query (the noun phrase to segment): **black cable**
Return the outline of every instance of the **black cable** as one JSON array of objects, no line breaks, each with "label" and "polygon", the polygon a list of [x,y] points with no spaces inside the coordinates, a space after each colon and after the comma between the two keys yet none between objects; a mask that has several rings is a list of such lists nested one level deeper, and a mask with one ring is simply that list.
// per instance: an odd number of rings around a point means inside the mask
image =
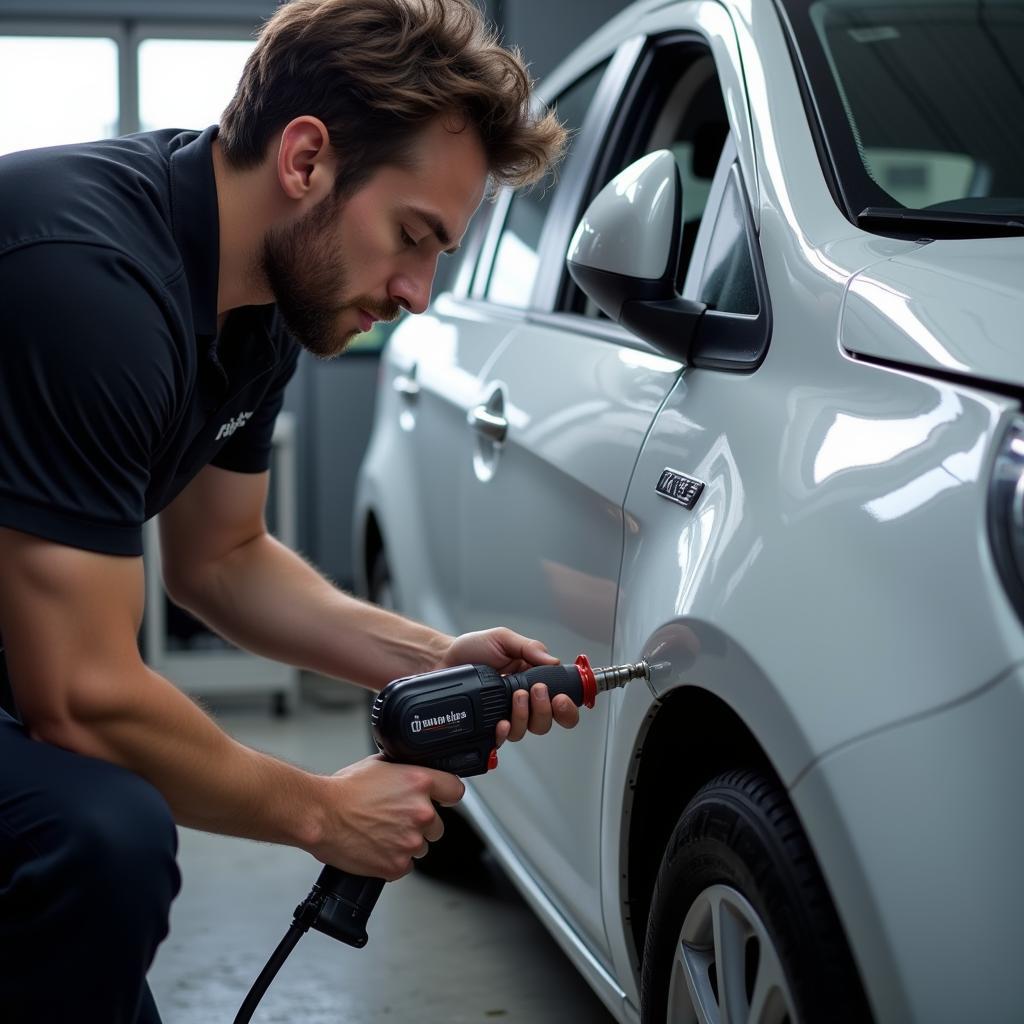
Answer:
[{"label": "black cable", "polygon": [[309,927],[294,919],[288,931],[271,956],[249,991],[234,1020],[234,1024],[248,1024],[257,1006],[289,954]]}]

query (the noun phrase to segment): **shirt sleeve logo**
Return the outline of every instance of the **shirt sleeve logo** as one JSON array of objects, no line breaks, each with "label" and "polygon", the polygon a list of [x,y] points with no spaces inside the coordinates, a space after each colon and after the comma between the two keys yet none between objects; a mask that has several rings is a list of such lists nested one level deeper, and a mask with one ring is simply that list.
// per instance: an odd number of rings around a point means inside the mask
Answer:
[{"label": "shirt sleeve logo", "polygon": [[253,415],[253,411],[247,411],[241,413],[227,422],[221,425],[217,433],[215,440],[225,439],[231,437],[235,432],[243,427]]}]

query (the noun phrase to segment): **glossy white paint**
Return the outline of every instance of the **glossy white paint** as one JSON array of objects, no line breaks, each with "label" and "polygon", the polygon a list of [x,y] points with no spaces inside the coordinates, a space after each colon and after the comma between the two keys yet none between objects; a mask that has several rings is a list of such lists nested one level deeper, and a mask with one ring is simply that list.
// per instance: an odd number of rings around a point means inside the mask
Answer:
[{"label": "glossy white paint", "polygon": [[982,379],[1016,385],[1024,385],[1024,359],[1021,352],[1021,311],[1024,306],[1024,238],[935,241],[911,253],[895,257],[860,274],[850,283],[841,328],[841,344],[850,351],[919,366],[969,374]]},{"label": "glossy white paint", "polygon": [[[481,394],[500,379],[508,397],[509,438],[498,455],[496,470],[486,481],[470,476],[460,493],[462,573],[457,591],[447,594],[449,605],[459,608],[458,629],[468,631],[501,622],[528,636],[540,637],[565,662],[585,651],[595,666],[609,664],[622,543],[622,505],[629,474],[645,434],[681,370],[678,362],[618,348],[601,339],[569,335],[539,325],[518,326],[489,369]],[[482,802],[497,816],[532,873],[567,913],[599,959],[607,963],[608,952],[600,899],[601,866],[598,845],[580,842],[580,836],[599,833],[607,708],[602,704],[585,714],[579,727],[553,743],[535,736],[501,750],[502,770],[472,783]]]},{"label": "glossy white paint", "polygon": [[675,256],[672,247],[675,213],[679,199],[679,175],[674,156],[668,150],[661,150],[646,155],[619,174],[601,190],[589,206],[570,241],[567,260],[581,267],[640,279],[657,280],[666,275],[670,259]]},{"label": "glossy white paint", "polygon": [[[405,321],[393,332],[382,368],[373,432],[359,477],[356,496],[356,556],[354,562],[361,572],[356,584],[365,592],[366,581],[363,575],[367,511],[372,509],[387,543],[387,554],[393,571],[397,603],[401,611],[448,633],[456,632],[458,614],[447,596],[458,591],[462,554],[458,542],[462,507],[451,498],[461,490],[463,477],[471,471],[474,437],[465,420],[479,396],[482,376],[507,337],[512,323],[486,323],[467,309],[452,317],[442,300],[427,315]],[[421,543],[423,523],[446,523],[428,546]],[[450,449],[457,444],[464,458],[440,459],[437,453]],[[395,388],[395,382],[414,381],[413,395]],[[409,522],[406,514],[415,509],[420,520]]]},{"label": "glossy white paint", "polygon": [[1024,717],[1024,670],[1018,665],[995,679],[971,699],[870,734],[843,747],[820,762],[798,781],[791,794],[805,819],[815,821],[818,858],[832,865],[834,895],[848,907],[845,924],[866,975],[876,979],[875,996],[882,1020],[1016,1022],[1021,1018],[1024,945],[1019,853],[1024,843],[1024,824],[1020,811],[1020,781],[1024,772],[1024,749],[1020,741]]},{"label": "glossy white paint", "polygon": [[[595,660],[652,660],[653,683],[610,694],[574,733],[504,749],[499,773],[474,786],[470,811],[550,927],[621,1021],[637,1019],[637,963],[626,915],[628,819],[646,730],[665,697],[682,688],[705,689],[735,710],[790,790],[840,913],[878,1021],[1011,1020],[1020,1003],[1022,880],[1013,860],[1024,836],[1016,787],[1024,712],[1024,633],[998,579],[986,538],[987,482],[996,446],[1018,405],[1004,385],[1022,385],[1019,324],[1024,308],[1024,250],[1019,239],[920,244],[863,233],[842,217],[822,175],[774,3],[755,1],[634,4],[579,50],[544,86],[551,97],[627,37],[686,29],[704,36],[714,56],[764,261],[773,314],[773,339],[763,366],[748,376],[659,364],[655,355],[553,323],[531,324],[479,304],[438,301],[428,331],[406,324],[389,353],[387,378],[417,362],[442,412],[420,441],[402,429],[399,396],[386,388],[358,504],[379,514],[415,613],[449,629],[504,622],[545,639],[564,658],[585,649]],[[498,382],[506,389],[509,435],[481,480],[460,417]],[[660,497],[653,488],[665,466],[700,478],[707,488],[692,512]],[[427,469],[445,488],[423,506]],[[902,363],[906,370],[874,365],[864,357]]]}]

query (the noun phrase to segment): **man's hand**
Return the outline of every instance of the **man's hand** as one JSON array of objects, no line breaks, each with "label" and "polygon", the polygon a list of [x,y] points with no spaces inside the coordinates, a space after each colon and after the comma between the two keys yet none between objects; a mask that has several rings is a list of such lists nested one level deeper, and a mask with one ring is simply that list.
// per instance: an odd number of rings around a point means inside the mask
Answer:
[{"label": "man's hand", "polygon": [[[464,634],[453,641],[438,666],[442,668],[465,664],[486,664],[503,674],[523,671],[537,665],[559,664],[559,660],[550,654],[540,641],[527,638],[506,628],[499,628]],[[542,736],[549,731],[553,721],[565,728],[573,728],[579,720],[578,709],[566,695],[559,695],[550,701],[546,685],[534,684],[528,697],[523,690],[514,695],[511,719],[499,722],[495,733],[498,747],[506,740],[519,741],[528,731]]]},{"label": "man's hand", "polygon": [[434,805],[451,806],[462,798],[466,786],[457,776],[427,768],[392,763],[373,755],[347,767],[325,780],[335,816],[326,822],[321,839],[308,851],[323,862],[358,875],[396,880],[411,871],[413,860],[426,855],[429,842],[437,841],[444,832],[443,825]]}]

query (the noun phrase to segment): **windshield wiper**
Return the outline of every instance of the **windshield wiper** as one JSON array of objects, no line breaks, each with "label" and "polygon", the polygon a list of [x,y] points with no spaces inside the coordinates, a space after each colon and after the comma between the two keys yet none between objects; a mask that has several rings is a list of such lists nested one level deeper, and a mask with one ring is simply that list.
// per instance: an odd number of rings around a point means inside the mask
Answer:
[{"label": "windshield wiper", "polygon": [[866,207],[857,217],[857,225],[870,230],[892,231],[902,233],[912,233],[921,232],[932,238],[959,238],[996,237],[1024,235],[1024,215],[1019,217],[1000,214],[971,213],[948,210],[922,210],[894,207]]}]

